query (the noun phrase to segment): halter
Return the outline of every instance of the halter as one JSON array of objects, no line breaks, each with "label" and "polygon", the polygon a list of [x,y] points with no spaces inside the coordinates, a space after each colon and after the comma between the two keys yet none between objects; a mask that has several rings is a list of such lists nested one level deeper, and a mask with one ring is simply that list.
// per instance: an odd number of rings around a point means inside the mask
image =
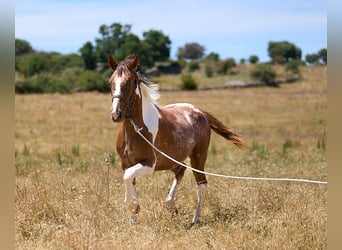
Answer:
[{"label": "halter", "polygon": [[[132,107],[134,102],[136,98],[136,94],[134,92],[136,91],[133,91],[133,93],[129,99],[128,103],[124,100],[122,94],[118,95],[115,95],[111,98],[113,103],[115,98],[119,99],[124,105],[125,107],[123,111],[125,118],[131,119],[134,117],[130,116],[127,116],[125,111],[126,111],[127,107],[128,109],[129,107],[132,114]],[[140,95],[141,97],[141,91],[138,82],[138,77],[136,73],[135,87],[134,85],[135,88],[138,87]]]}]

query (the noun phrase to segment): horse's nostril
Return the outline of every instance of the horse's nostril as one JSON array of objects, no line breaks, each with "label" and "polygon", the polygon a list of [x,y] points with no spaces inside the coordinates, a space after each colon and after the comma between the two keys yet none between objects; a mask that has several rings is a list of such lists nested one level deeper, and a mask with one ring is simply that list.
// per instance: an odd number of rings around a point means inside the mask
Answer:
[{"label": "horse's nostril", "polygon": [[121,121],[123,118],[123,114],[121,110],[117,112],[113,112],[111,113],[112,119],[112,121]]},{"label": "horse's nostril", "polygon": [[117,120],[119,116],[120,115],[116,112],[113,112],[112,115],[112,120]]}]

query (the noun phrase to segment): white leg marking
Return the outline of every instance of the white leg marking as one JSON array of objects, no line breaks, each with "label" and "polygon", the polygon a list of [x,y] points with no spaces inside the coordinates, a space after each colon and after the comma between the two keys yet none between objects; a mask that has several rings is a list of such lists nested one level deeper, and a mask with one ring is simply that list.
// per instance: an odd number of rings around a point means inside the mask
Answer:
[{"label": "white leg marking", "polygon": [[175,194],[178,186],[178,182],[176,178],[173,181],[173,182],[168,195],[165,201],[168,207],[172,212],[176,212],[177,210],[176,206],[175,205]]},{"label": "white leg marking", "polygon": [[193,218],[192,223],[194,223],[198,222],[201,214],[201,210],[202,208],[204,198],[206,186],[207,185],[203,183],[198,185],[197,186],[197,198],[196,209],[195,214]]},{"label": "white leg marking", "polygon": [[140,175],[149,174],[153,172],[153,168],[145,166],[140,163],[137,164],[125,170],[123,178],[125,183],[126,190],[125,195],[125,202],[130,202],[135,199],[136,199],[136,192],[135,187],[132,182],[134,178]]},{"label": "white leg marking", "polygon": [[170,190],[168,195],[166,199],[166,201],[169,201],[174,200],[175,196],[175,194],[177,187],[177,179],[174,179]]},{"label": "white leg marking", "polygon": [[149,174],[153,172],[153,168],[145,166],[140,163],[137,164],[125,170],[123,178],[124,179],[125,187],[125,202],[127,205],[127,209],[129,213],[129,220],[132,225],[136,222],[136,215],[139,211],[139,205],[136,201],[136,196],[137,196],[136,192],[135,185],[133,185],[133,179],[138,176],[146,174]]}]

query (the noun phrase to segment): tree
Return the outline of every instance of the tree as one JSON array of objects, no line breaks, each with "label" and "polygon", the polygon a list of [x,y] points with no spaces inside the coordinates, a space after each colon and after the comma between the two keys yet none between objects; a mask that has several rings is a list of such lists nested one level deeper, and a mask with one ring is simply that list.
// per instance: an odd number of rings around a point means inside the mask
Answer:
[{"label": "tree", "polygon": [[252,55],[249,57],[249,61],[251,64],[255,64],[259,62],[259,59],[257,55]]},{"label": "tree", "polygon": [[94,70],[96,67],[96,60],[95,49],[91,42],[89,42],[89,41],[85,43],[81,49],[80,47],[81,58],[82,56],[85,66],[85,68],[89,70]]},{"label": "tree", "polygon": [[178,50],[178,54],[177,52],[178,59],[184,59],[197,60],[202,58],[204,54],[205,48],[205,47],[197,43],[188,43],[183,47],[179,47]]},{"label": "tree", "polygon": [[33,53],[34,51],[30,43],[25,40],[19,39],[15,39],[15,56],[19,56],[25,54]]},{"label": "tree", "polygon": [[305,59],[307,63],[312,65],[318,63],[319,59],[319,55],[318,54],[314,54],[314,53],[312,54],[307,54],[305,57]]},{"label": "tree", "polygon": [[294,44],[287,41],[277,42],[270,41],[268,45],[268,53],[274,63],[280,63],[282,64],[287,62],[291,59],[294,60],[296,59],[301,60],[302,52],[300,48],[299,48],[295,45]]},{"label": "tree", "polygon": [[324,48],[320,50],[319,49],[318,55],[320,59],[325,63],[323,64],[327,64],[327,50],[328,49]]},{"label": "tree", "polygon": [[129,55],[137,53],[140,54],[141,50],[141,42],[138,36],[137,36],[133,34],[129,34],[125,36],[125,39],[119,48],[116,52],[115,56],[118,61],[120,61],[124,59]]},{"label": "tree", "polygon": [[212,52],[208,54],[205,58],[206,61],[212,61],[216,62],[220,60],[219,54],[214,52]]},{"label": "tree", "polygon": [[152,29],[148,31],[143,33],[143,42],[145,46],[146,49],[148,49],[151,57],[154,62],[159,62],[168,60],[170,56],[171,42],[171,41],[168,36],[164,35],[161,31],[154,30]]},{"label": "tree", "polygon": [[[110,26],[104,25],[99,26],[99,32],[102,36],[96,39],[96,44],[95,51],[97,62],[106,62],[108,53],[114,54],[114,55],[117,60],[121,60],[127,57],[128,55],[138,53],[141,58],[141,66],[149,67],[153,66],[156,61],[166,61],[170,55],[171,41],[168,36],[164,35],[161,31],[151,30],[143,33],[143,40],[140,40],[138,36],[131,33],[131,25],[123,25],[119,23],[114,23]],[[89,44],[87,48],[89,53],[90,48]]]},{"label": "tree", "polygon": [[119,23],[113,23],[113,24],[109,26],[105,25],[101,25],[99,28],[99,33],[101,34],[101,38],[98,38],[94,41],[96,41],[95,53],[96,52],[97,61],[102,62],[106,62],[108,53],[116,54],[124,43],[129,33],[130,35],[131,25],[122,25]]}]

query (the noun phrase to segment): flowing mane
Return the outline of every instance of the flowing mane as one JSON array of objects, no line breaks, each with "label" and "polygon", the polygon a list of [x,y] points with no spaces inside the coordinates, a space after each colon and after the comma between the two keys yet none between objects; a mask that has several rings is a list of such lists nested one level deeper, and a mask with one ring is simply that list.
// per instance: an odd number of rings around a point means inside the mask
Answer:
[{"label": "flowing mane", "polygon": [[160,96],[159,91],[159,86],[148,79],[142,74],[138,72],[137,73],[138,81],[142,83],[140,86],[144,96],[146,99],[156,105],[158,100]]}]

